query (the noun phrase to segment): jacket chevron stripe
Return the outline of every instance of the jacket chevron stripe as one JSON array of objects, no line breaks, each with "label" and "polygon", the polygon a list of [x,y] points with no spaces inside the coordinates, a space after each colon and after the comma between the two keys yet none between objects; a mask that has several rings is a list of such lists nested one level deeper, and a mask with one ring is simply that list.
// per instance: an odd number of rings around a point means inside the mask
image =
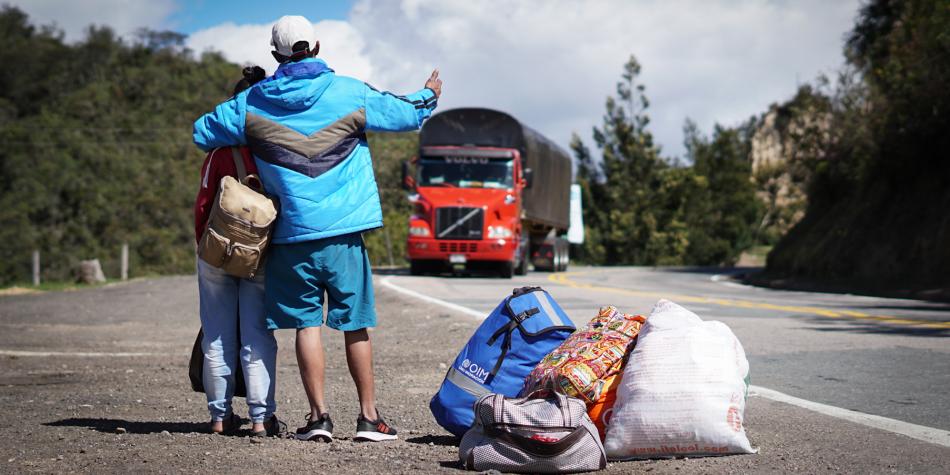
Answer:
[{"label": "jacket chevron stripe", "polygon": [[249,146],[255,158],[261,179],[267,192],[279,200],[280,210],[272,241],[279,244],[314,240],[381,227],[383,223],[379,196],[365,131],[406,131],[418,129],[438,104],[433,90],[423,89],[405,97],[379,91],[360,80],[336,75],[322,60],[311,58],[297,62],[282,64],[272,76],[221,104],[194,122],[194,142],[204,150],[237,144]]}]

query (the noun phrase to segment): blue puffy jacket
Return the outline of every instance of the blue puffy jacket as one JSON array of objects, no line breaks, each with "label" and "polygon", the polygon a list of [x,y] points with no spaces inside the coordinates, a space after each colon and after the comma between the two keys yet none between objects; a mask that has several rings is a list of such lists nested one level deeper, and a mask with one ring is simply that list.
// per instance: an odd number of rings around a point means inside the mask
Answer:
[{"label": "blue puffy jacket", "polygon": [[311,58],[297,62],[282,64],[272,76],[221,104],[212,112],[201,117],[194,123],[194,142],[203,150],[238,144],[250,146],[266,191],[280,201],[280,211],[272,241],[279,244],[307,241],[377,228],[383,225],[380,202],[365,130],[406,131],[418,129],[436,107],[436,97],[432,90],[424,89],[408,96],[398,96],[377,90],[362,81],[337,75],[322,60]]}]

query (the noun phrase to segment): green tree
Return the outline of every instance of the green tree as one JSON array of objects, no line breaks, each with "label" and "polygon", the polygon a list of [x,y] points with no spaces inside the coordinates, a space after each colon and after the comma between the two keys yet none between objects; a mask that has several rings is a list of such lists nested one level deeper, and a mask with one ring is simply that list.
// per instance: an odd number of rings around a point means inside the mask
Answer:
[{"label": "green tree", "polygon": [[587,146],[575,135],[571,143],[578,165],[577,180],[582,188],[586,237],[580,258],[594,264],[677,265],[691,264],[714,265],[735,263],[740,252],[753,243],[753,228],[759,213],[750,176],[749,128],[729,129],[717,126],[711,141],[701,136],[691,122],[687,124],[687,144],[693,167],[674,165],[662,158],[649,130],[648,105],[644,85],[637,81],[642,67],[632,56],[625,65],[621,80],[617,86],[617,97],[608,97],[602,125],[594,129],[593,137],[601,157],[595,157]]},{"label": "green tree", "polygon": [[179,34],[143,32],[138,42],[125,42],[107,28],[89,28],[84,40],[70,46],[63,43],[61,33],[51,28],[33,28],[21,11],[8,7],[0,11],[0,38],[6,46],[0,56],[11,67],[0,70],[0,184],[3,190],[0,196],[0,241],[0,284],[29,280],[30,251],[37,249],[42,252],[44,279],[69,279],[77,260],[100,257],[107,275],[117,276],[119,248],[124,241],[130,243],[133,274],[192,272],[194,264],[193,203],[203,154],[192,145],[190,130],[193,120],[225,98],[240,74],[240,68],[211,53],[196,59],[180,46]]},{"label": "green tree", "polygon": [[688,121],[685,128],[687,153],[693,164],[693,173],[703,179],[692,188],[696,195],[687,211],[688,216],[689,242],[686,260],[691,263],[702,264],[734,264],[742,251],[754,244],[755,227],[761,212],[759,203],[755,196],[755,186],[751,178],[751,125],[729,129],[716,124],[711,140],[703,137],[693,123]]},{"label": "green tree", "polygon": [[402,162],[409,160],[418,151],[418,134],[414,132],[408,133],[374,133],[369,135],[369,140],[384,218],[384,227],[364,234],[368,254],[372,263],[377,266],[390,264],[389,257],[391,251],[394,265],[406,265],[406,246],[408,235],[408,221],[411,210],[406,193],[401,187]]},{"label": "green tree", "polygon": [[826,135],[811,162],[807,209],[804,218],[778,243],[768,259],[768,272],[778,275],[796,275],[823,280],[840,280],[870,288],[929,288],[950,286],[950,213],[950,192],[945,179],[950,173],[950,163],[945,159],[950,143],[947,127],[950,117],[950,39],[950,3],[946,0],[872,0],[862,8],[844,49],[850,65],[842,74],[831,102],[832,117]]},{"label": "green tree", "polygon": [[649,121],[646,111],[649,106],[644,85],[637,81],[642,67],[633,55],[626,63],[616,89],[617,97],[607,97],[602,126],[593,128],[593,138],[602,157],[596,162],[582,141],[575,135],[571,144],[578,162],[578,178],[584,194],[585,210],[584,218],[588,233],[584,249],[585,255],[602,262],[642,264],[655,264],[666,251],[670,237],[659,231],[662,224],[653,207],[655,199],[653,193],[660,185],[660,171],[666,166],[659,156],[659,150],[647,128]]}]

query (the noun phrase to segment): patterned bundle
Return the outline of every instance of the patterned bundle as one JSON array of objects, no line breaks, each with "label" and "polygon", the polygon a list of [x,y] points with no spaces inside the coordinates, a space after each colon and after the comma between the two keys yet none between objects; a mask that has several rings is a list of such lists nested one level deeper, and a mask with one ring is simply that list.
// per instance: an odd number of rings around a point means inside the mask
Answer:
[{"label": "patterned bundle", "polygon": [[526,395],[541,389],[549,389],[586,401],[589,413],[594,411],[591,417],[600,430],[603,438],[605,424],[609,418],[612,404],[626,354],[645,321],[645,317],[628,315],[620,312],[613,306],[602,307],[598,315],[587,324],[586,328],[576,331],[556,349],[547,355],[527,377],[521,395]]}]

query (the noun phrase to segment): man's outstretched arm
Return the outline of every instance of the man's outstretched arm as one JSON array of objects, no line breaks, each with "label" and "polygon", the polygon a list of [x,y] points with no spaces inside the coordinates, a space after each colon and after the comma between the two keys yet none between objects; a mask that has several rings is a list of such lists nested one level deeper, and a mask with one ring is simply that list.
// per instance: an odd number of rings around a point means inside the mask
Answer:
[{"label": "man's outstretched arm", "polygon": [[420,128],[424,120],[428,118],[436,107],[438,98],[441,93],[442,82],[438,76],[438,70],[435,70],[427,81],[423,89],[407,96],[398,96],[391,93],[378,91],[367,84],[365,94],[366,128],[370,130],[383,131],[410,131]]},{"label": "man's outstretched arm", "polygon": [[242,145],[246,144],[244,131],[246,106],[245,94],[240,94],[217,106],[215,110],[202,116],[194,123],[193,134],[194,143],[204,151],[209,151],[217,147],[225,146]]}]

